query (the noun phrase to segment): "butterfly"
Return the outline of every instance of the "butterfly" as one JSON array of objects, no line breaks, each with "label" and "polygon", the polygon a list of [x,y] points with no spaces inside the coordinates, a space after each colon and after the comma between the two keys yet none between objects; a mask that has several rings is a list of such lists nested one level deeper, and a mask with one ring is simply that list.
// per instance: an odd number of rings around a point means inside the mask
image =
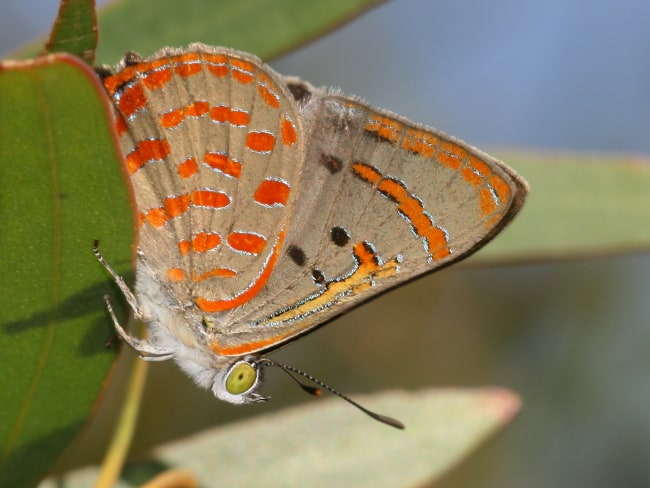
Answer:
[{"label": "butterfly", "polygon": [[301,79],[279,75],[253,55],[194,43],[186,49],[165,48],[148,59],[129,52],[115,70],[104,74],[103,82],[113,102],[117,127],[138,214],[138,245],[134,292],[94,250],[113,276],[137,317],[148,325],[148,339],[134,338],[121,327],[107,302],[118,333],[143,359],[154,361],[172,359],[200,386],[210,389],[217,398],[238,405],[267,399],[259,393],[264,366],[272,363],[264,355],[390,289],[467,257],[496,236],[520,212],[529,185],[508,166],[456,139],[367,104],[336,89],[316,88]]}]

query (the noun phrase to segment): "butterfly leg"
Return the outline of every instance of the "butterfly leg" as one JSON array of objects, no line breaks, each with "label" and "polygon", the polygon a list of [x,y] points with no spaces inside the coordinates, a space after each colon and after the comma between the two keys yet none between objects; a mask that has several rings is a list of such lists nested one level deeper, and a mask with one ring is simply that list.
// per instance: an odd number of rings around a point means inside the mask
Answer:
[{"label": "butterfly leg", "polygon": [[113,322],[113,324],[118,334],[132,349],[136,351],[141,359],[148,361],[162,361],[174,358],[174,352],[168,349],[155,346],[145,340],[139,339],[128,334],[119,323],[119,322],[110,303],[108,296],[104,296],[105,300],[106,306]]},{"label": "butterfly leg", "polygon": [[98,247],[99,243],[96,239],[93,244],[93,253],[99,262],[111,275],[123,294],[134,313],[134,316],[137,320],[148,321],[139,305],[135,296],[121,276],[115,272],[111,266],[106,261],[99,251]]},{"label": "butterfly leg", "polygon": [[[141,359],[149,361],[163,361],[173,358],[174,352],[171,350],[153,345],[147,341],[129,335],[120,324],[110,303],[108,296],[105,296],[105,303],[112,320],[115,328],[118,334],[130,347],[136,351]],[[93,246],[93,253],[102,266],[109,272],[127,300],[127,302],[134,312],[134,318],[145,322],[149,321],[139,305],[135,296],[121,276],[115,272],[111,266],[107,263],[99,251],[98,246],[98,241],[95,240]]]}]

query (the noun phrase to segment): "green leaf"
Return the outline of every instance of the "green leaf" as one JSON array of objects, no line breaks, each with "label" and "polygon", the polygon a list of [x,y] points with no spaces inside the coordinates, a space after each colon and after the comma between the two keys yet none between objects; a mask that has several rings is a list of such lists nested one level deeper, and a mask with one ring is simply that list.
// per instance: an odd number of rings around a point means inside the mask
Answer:
[{"label": "green leaf", "polygon": [[[406,424],[406,430],[400,431],[373,421],[337,398],[315,402],[213,429],[157,449],[152,458],[129,464],[119,487],[138,486],[164,468],[182,468],[196,475],[200,486],[330,487],[335,486],[351,486],[396,487],[419,486],[444,474],[487,438],[508,424],[519,410],[520,402],[516,395],[504,389],[440,390],[431,389],[417,392],[389,392],[356,399],[373,410],[396,416]],[[67,474],[61,484],[46,483],[40,488],[68,488],[91,486],[97,474],[93,468]]]},{"label": "green leaf", "polygon": [[94,62],[97,43],[97,22],[94,4],[94,0],[61,0],[57,17],[52,29],[45,49],[47,53],[60,52],[66,52],[77,56],[90,64]]},{"label": "green leaf", "polygon": [[650,164],[631,157],[598,156],[575,153],[536,153],[531,151],[498,155],[528,179],[532,189],[522,212],[507,229],[473,258],[472,262],[501,260],[562,259],[626,252],[647,251],[650,247]]},{"label": "green leaf", "polygon": [[28,486],[36,481],[60,455],[90,414],[114,358],[114,351],[106,350],[105,341],[112,336],[101,296],[109,290],[107,274],[92,254],[92,239],[99,238],[110,260],[121,273],[129,270],[133,223],[125,181],[121,174],[115,139],[110,129],[108,107],[94,73],[76,57],[58,54],[24,62],[7,62],[0,64],[0,196],[0,293],[4,305],[0,312],[0,363],[3,371],[0,377],[0,486]]},{"label": "green leaf", "polygon": [[108,6],[100,11],[99,22],[101,35],[98,58],[101,62],[115,64],[125,52],[131,50],[148,56],[164,46],[184,46],[192,42],[202,42],[208,44],[229,47],[254,53],[264,59],[283,53],[323,34],[350,20],[369,8],[382,2],[378,0],[261,0],[254,1],[228,0],[194,0],[190,2],[180,2],[176,0],[124,0]]}]

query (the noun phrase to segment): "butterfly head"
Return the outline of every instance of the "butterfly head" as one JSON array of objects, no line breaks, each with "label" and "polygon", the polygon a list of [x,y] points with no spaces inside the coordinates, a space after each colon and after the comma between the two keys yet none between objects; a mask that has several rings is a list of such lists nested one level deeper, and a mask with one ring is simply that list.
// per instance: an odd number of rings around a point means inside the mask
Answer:
[{"label": "butterfly head", "polygon": [[257,391],[262,384],[263,368],[261,368],[257,357],[253,355],[249,355],[238,359],[227,367],[217,370],[212,385],[212,390],[215,396],[221,400],[234,404],[245,404],[266,401],[270,398],[260,395]]}]

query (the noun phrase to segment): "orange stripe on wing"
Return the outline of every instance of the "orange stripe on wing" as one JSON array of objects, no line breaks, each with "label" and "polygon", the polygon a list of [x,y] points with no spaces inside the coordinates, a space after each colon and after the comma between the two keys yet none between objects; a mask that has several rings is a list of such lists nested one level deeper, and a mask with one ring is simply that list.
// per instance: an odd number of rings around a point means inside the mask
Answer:
[{"label": "orange stripe on wing", "polygon": [[229,268],[216,267],[200,275],[193,275],[192,280],[196,282],[201,282],[213,277],[222,278],[229,278],[237,276],[237,272]]},{"label": "orange stripe on wing", "polygon": [[371,243],[364,241],[359,241],[353,247],[353,255],[355,266],[349,271],[334,279],[325,281],[323,286],[318,292],[298,300],[279,311],[274,313],[263,319],[253,324],[261,330],[269,330],[274,327],[287,331],[269,339],[225,348],[218,344],[210,344],[214,351],[216,346],[225,355],[240,351],[249,352],[254,352],[269,346],[282,342],[290,336],[301,332],[300,321],[309,316],[331,307],[351,295],[357,296],[372,288],[377,281],[394,275],[399,268],[400,258],[394,257],[385,262],[380,259]]},{"label": "orange stripe on wing", "polygon": [[421,200],[411,194],[402,182],[393,178],[383,176],[375,167],[362,163],[355,163],[351,166],[356,175],[376,187],[378,191],[397,204],[397,209],[411,225],[415,233],[426,241],[428,253],[435,259],[442,259],[450,254],[446,235],[443,230],[433,224],[430,218],[425,212]]},{"label": "orange stripe on wing", "polygon": [[265,349],[273,345],[280,343],[285,339],[296,333],[293,331],[288,331],[272,337],[235,346],[223,346],[215,339],[212,340],[209,345],[212,351],[216,354],[222,356],[240,356],[248,353]]},{"label": "orange stripe on wing", "polygon": [[213,313],[236,308],[249,301],[258,294],[266,284],[272,273],[278,259],[280,250],[285,236],[285,231],[281,231],[278,236],[276,243],[267,261],[258,276],[245,291],[231,299],[214,300],[210,300],[203,298],[197,298],[195,301],[198,307],[205,313]]}]

